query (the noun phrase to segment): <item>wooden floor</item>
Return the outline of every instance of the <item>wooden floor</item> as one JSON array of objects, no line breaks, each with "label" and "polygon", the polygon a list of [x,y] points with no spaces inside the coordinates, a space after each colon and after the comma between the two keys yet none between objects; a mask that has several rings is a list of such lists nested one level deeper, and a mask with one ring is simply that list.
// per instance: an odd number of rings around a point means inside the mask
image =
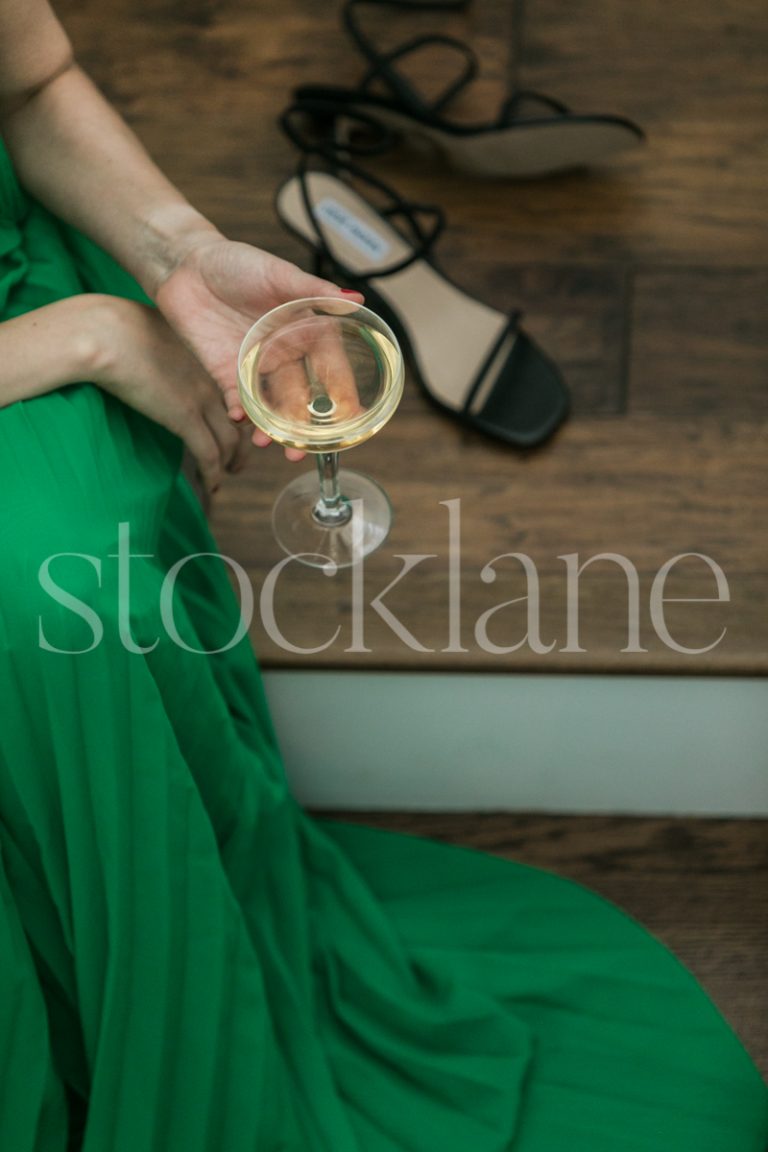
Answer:
[{"label": "wooden floor", "polygon": [[465,845],[556,872],[595,889],[635,917],[668,946],[694,972],[743,1041],[764,1075],[768,1077],[768,843],[764,821],[582,817],[517,814],[437,814],[349,813],[324,811],[318,816],[351,821]]},{"label": "wooden floor", "polygon": [[[290,652],[254,620],[253,638],[266,666],[762,674],[768,669],[768,292],[767,8],[763,0],[590,0],[578,5],[542,0],[517,9],[524,27],[521,81],[565,100],[579,111],[618,112],[636,119],[648,133],[648,145],[598,170],[509,185],[450,175],[422,153],[400,153],[375,168],[408,196],[440,200],[449,218],[439,258],[453,279],[502,310],[523,306],[529,329],[561,364],[574,394],[574,416],[545,450],[519,454],[464,431],[431,409],[410,380],[400,412],[384,432],[354,453],[353,465],[378,477],[393,498],[397,522],[389,543],[365,566],[367,652],[350,652],[350,582],[291,566],[280,580],[276,617],[293,646],[321,645],[339,624],[339,640],[315,655]],[[286,0],[63,0],[57,6],[83,61],[176,182],[224,231],[302,262],[307,255],[277,226],[271,205],[275,189],[296,160],[274,120],[297,82],[358,76],[359,64],[339,30],[339,4]],[[455,840],[548,867],[587,882],[636,915],[690,963],[768,1073],[768,862],[765,823],[512,816],[359,816],[354,819]],[[280,553],[270,534],[269,511],[275,492],[296,471],[271,449],[221,491],[212,516],[222,549],[246,566],[257,594]],[[525,643],[505,655],[484,650],[473,633],[479,614],[525,593],[518,564],[500,563],[495,585],[479,578],[485,563],[509,551],[531,557],[541,582],[541,638],[558,643],[544,656]],[[666,605],[669,632],[681,645],[703,648],[727,633],[709,653],[686,656],[659,637],[648,614],[650,584],[663,563],[686,552],[709,556],[727,575],[730,602]],[[463,111],[488,118],[501,100],[509,68],[510,0],[477,0],[467,15],[438,25],[470,38],[482,55],[484,72]],[[581,651],[565,653],[566,601],[563,554],[577,553],[581,560],[606,552],[620,554],[638,570],[642,652],[627,652],[627,577],[607,560],[585,574],[580,594]],[[461,645],[448,643],[449,559],[447,506],[461,501]],[[405,643],[370,609],[370,600],[397,576],[403,553],[434,553],[386,601],[422,648]],[[688,559],[668,585],[667,596],[713,598],[715,580],[700,560]],[[526,637],[525,604],[500,610],[489,634],[500,648]],[[388,14],[371,24],[390,43],[426,30],[431,18]]]},{"label": "wooden floor", "polygon": [[[465,431],[430,407],[411,381],[399,413],[379,436],[350,455],[350,464],[379,478],[392,497],[397,519],[389,542],[365,564],[365,651],[352,651],[350,579],[290,565],[279,578],[275,616],[287,643],[266,633],[258,610],[252,634],[265,665],[318,667],[762,673],[768,668],[768,549],[765,529],[768,500],[768,148],[768,70],[764,67],[768,12],[763,0],[692,0],[676,5],[656,0],[588,0],[584,5],[517,1],[523,27],[521,82],[564,99],[575,109],[627,114],[646,128],[648,145],[594,171],[516,183],[485,181],[448,174],[431,156],[407,150],[377,162],[376,170],[409,196],[440,201],[450,220],[438,256],[454,280],[503,310],[523,306],[529,329],[561,364],[574,394],[574,416],[548,447],[522,454]],[[59,9],[85,63],[179,185],[227,232],[302,262],[307,253],[276,224],[272,204],[275,187],[292,171],[296,158],[274,124],[293,84],[358,76],[361,64],[339,28],[339,5],[295,0],[64,0]],[[271,449],[219,495],[212,520],[223,550],[245,565],[257,593],[282,554],[270,535],[269,510],[276,492],[296,470]],[[439,27],[467,37],[480,52],[484,70],[461,112],[488,119],[500,103],[509,69],[512,0],[476,0],[465,16],[438,19]],[[649,618],[652,578],[673,556],[694,552],[708,556],[726,573],[729,601],[666,604],[667,638]],[[580,580],[580,643],[566,647],[565,553],[585,560],[605,552],[620,554],[639,574],[639,651],[627,651],[627,575],[608,559],[594,563]],[[530,648],[524,600],[495,612],[487,636],[500,653],[474,634],[480,615],[529,591],[519,561],[501,560],[491,584],[480,573],[492,558],[514,551],[531,557],[539,579],[542,655]],[[714,576],[703,560],[690,557],[675,567],[665,595],[681,599],[718,597]],[[452,499],[461,512],[459,642],[449,636],[448,511]],[[372,11],[369,24],[386,44],[435,28],[436,17]],[[413,643],[382,620],[370,603],[398,574],[408,553],[433,554],[387,595],[386,604],[413,637]],[[428,86],[445,66],[423,60],[418,80]],[[338,623],[338,640],[313,654],[287,650],[323,645]],[[714,648],[695,655],[675,650],[668,640],[688,648]]]}]

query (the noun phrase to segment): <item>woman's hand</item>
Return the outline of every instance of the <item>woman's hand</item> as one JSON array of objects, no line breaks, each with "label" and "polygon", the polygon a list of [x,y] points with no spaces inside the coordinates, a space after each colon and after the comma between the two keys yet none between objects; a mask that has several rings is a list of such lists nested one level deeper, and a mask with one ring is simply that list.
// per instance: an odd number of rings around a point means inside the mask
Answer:
[{"label": "woman's hand", "polygon": [[108,296],[93,296],[87,323],[94,337],[91,370],[87,377],[129,405],[176,434],[182,439],[196,461],[206,490],[213,493],[218,487],[225,471],[236,471],[242,466],[248,445],[246,438],[228,416],[219,390],[212,378],[178,338],[158,312],[135,302]]},{"label": "woman's hand", "polygon": [[[330,282],[303,272],[297,266],[252,246],[227,240],[218,233],[204,232],[187,247],[183,258],[159,285],[154,294],[157,305],[169,323],[220,387],[230,418],[240,422],[245,416],[237,391],[237,356],[244,334],[261,315],[280,304],[303,297],[326,296],[362,302],[361,293],[346,292]],[[257,446],[266,446],[270,439],[257,429],[251,438]],[[286,448],[286,456],[293,460],[301,459],[305,453]]]},{"label": "woman's hand", "polygon": [[[240,344],[248,328],[268,310],[290,300],[310,296],[343,296],[341,289],[257,248],[228,240],[183,197],[154,164],[137,138],[109,105],[72,58],[72,46],[45,0],[20,0],[10,5],[0,4],[0,110],[4,140],[23,186],[58,216],[82,230],[132,274],[158,306],[172,328],[218,385],[231,418],[239,423],[245,416],[237,395],[236,364]],[[257,432],[252,435],[257,445],[268,443],[268,438]],[[286,450],[291,459],[303,454]]]}]

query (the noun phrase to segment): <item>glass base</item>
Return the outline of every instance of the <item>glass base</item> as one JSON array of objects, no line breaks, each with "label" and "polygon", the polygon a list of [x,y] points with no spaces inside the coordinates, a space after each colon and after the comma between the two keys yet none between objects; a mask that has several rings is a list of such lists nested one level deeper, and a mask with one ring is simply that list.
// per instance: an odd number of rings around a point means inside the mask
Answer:
[{"label": "glass base", "polygon": [[338,478],[343,500],[351,513],[343,524],[322,524],[314,514],[320,498],[317,472],[303,474],[286,486],[279,495],[273,508],[272,521],[274,535],[284,551],[302,563],[318,568],[349,567],[379,547],[387,537],[392,523],[392,509],[387,495],[377,483],[366,476],[352,471],[339,470]]}]

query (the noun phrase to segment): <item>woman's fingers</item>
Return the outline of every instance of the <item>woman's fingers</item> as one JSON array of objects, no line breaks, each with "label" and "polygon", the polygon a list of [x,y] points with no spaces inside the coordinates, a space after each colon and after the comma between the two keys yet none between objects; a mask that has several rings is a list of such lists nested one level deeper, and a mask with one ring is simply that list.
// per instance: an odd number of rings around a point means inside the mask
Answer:
[{"label": "woman's fingers", "polygon": [[364,299],[363,294],[355,290],[341,288],[333,282],[305,272],[296,265],[271,254],[267,258],[266,273],[268,282],[276,303],[287,302],[300,298],[317,297],[334,298],[343,302],[362,303]]},{"label": "woman's fingers", "polygon": [[333,399],[340,417],[347,418],[360,412],[361,408],[353,370],[345,349],[342,334],[331,316],[317,315],[308,310],[306,316],[299,318],[284,330],[279,330],[265,340],[259,359],[260,389],[277,412],[289,419],[296,419],[302,424],[313,418],[308,406],[319,391]]},{"label": "woman's fingers", "polygon": [[239,422],[243,420],[245,416],[245,412],[240,397],[239,391],[236,385],[232,385],[221,389],[220,393],[223,398],[226,411],[230,420]]},{"label": "woman's fingers", "polygon": [[300,361],[314,342],[318,324],[322,322],[322,318],[315,315],[310,309],[306,309],[306,314],[303,309],[301,314],[294,317],[290,326],[275,331],[265,339],[259,351],[258,360],[258,370],[263,375],[269,375],[289,363]]},{"label": "woman's fingers", "polygon": [[314,343],[309,355],[312,372],[323,388],[336,405],[337,418],[346,419],[357,414],[362,410],[353,371],[346,353],[339,329],[334,325],[330,324],[318,330]]},{"label": "woman's fingers", "polygon": [[[320,417],[311,405],[320,396],[327,396],[332,400],[341,418],[348,418],[362,411],[352,368],[347,357],[340,331],[331,318],[316,315],[307,310],[307,315],[285,331],[278,332],[264,344],[259,361],[260,379],[259,388],[262,398],[275,414],[295,426],[296,438],[300,440],[304,429],[308,434]],[[252,443],[262,449],[272,442],[268,434],[257,428],[251,434]],[[286,458],[296,463],[307,454],[298,448],[284,448]]]},{"label": "woman's fingers", "polygon": [[248,445],[242,427],[232,422],[228,415],[216,385],[208,377],[202,377],[194,384],[189,384],[193,389],[192,407],[184,419],[180,431],[185,443],[195,459],[206,492],[212,493],[219,487],[226,471],[233,471],[242,465],[242,444]]},{"label": "woman's fingers", "polygon": [[[261,429],[255,428],[251,437],[251,441],[256,447],[263,448],[268,446],[272,443],[272,439],[265,433]],[[301,460],[306,456],[306,452],[295,448],[287,447],[284,450],[285,458],[292,462],[297,462]]]},{"label": "woman's fingers", "polygon": [[215,492],[219,486],[223,477],[223,470],[221,450],[213,432],[201,414],[197,418],[188,421],[183,432],[183,438],[197,465],[205,490],[209,493]]},{"label": "woman's fingers", "polygon": [[222,467],[228,471],[236,471],[244,464],[243,447],[247,442],[240,426],[230,419],[223,405],[219,394],[211,391],[210,398],[203,408],[203,415],[218,445]]},{"label": "woman's fingers", "polygon": [[248,433],[248,424],[243,423],[235,425],[238,432],[238,445],[231,469],[231,471],[236,472],[241,470],[246,466],[250,451],[250,437]]},{"label": "woman's fingers", "polygon": [[244,468],[248,458],[251,443],[249,434],[250,422],[233,423],[227,414],[227,420],[230,427],[236,433],[236,444],[227,465],[227,471],[234,473],[239,472]]},{"label": "woman's fingers", "polygon": [[310,409],[310,384],[303,360],[299,361],[284,361],[270,374],[263,387],[264,396],[273,412],[281,418],[297,426],[299,430],[312,424],[312,415]]}]

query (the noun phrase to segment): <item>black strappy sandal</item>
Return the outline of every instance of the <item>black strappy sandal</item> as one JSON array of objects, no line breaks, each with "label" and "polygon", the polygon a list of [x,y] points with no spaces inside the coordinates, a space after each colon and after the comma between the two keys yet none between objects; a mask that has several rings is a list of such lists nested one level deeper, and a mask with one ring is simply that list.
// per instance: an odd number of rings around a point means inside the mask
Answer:
[{"label": "black strappy sandal", "polygon": [[[352,160],[349,145],[311,143],[301,131],[302,107],[289,108],[280,121],[285,132],[305,152],[297,173],[278,188],[275,211],[285,227],[313,249],[316,272],[361,290],[369,304],[393,327],[414,370],[416,380],[432,402],[465,425],[517,447],[531,448],[550,438],[569,411],[569,394],[558,368],[520,327],[520,312],[507,316],[470,296],[444,276],[432,259],[432,249],[445,224],[442,211],[437,206],[407,201]],[[356,150],[356,155],[380,152],[390,143],[375,121],[361,113],[355,116],[369,132],[379,132],[378,140]],[[352,185],[360,184],[382,204],[378,208]]]},{"label": "black strappy sandal", "polygon": [[[634,122],[619,116],[574,114],[558,100],[536,92],[518,89],[503,102],[496,120],[468,125],[445,117],[444,109],[477,77],[479,62],[469,45],[453,37],[440,34],[420,36],[382,54],[362,31],[355,12],[362,5],[375,4],[415,10],[457,11],[465,8],[469,0],[348,0],[342,12],[347,32],[370,65],[357,88],[312,84],[297,87],[292,98],[310,113],[320,105],[338,114],[362,112],[376,117],[397,137],[426,137],[453,167],[481,177],[530,177],[592,164],[644,141],[644,133]],[[404,57],[437,44],[452,49],[462,57],[463,65],[457,77],[434,100],[426,101],[394,65]],[[370,91],[376,80],[389,91],[386,96]]]}]

